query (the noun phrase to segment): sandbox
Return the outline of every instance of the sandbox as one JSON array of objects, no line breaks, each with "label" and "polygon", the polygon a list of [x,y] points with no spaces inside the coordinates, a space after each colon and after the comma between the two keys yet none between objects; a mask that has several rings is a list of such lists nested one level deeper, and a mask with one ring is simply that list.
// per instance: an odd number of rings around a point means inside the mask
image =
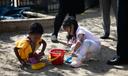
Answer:
[{"label": "sandbox", "polygon": [[23,19],[11,19],[7,20],[9,19],[5,20],[0,20],[0,32],[13,32],[20,31],[24,31],[28,30],[29,27],[31,23],[36,22],[41,23],[44,28],[47,28],[52,27],[53,23],[55,17],[54,16],[46,15],[40,13],[30,12],[23,12],[26,14],[30,16],[31,15],[32,16],[33,14],[33,17],[31,17]]}]

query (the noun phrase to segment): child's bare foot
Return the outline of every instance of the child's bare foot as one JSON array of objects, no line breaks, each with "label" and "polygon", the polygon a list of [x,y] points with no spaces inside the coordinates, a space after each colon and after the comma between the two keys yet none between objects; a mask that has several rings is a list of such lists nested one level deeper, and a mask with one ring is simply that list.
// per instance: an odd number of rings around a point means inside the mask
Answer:
[{"label": "child's bare foot", "polygon": [[70,64],[72,68],[73,67],[76,68],[81,66],[82,64],[82,62],[80,61],[74,61]]}]

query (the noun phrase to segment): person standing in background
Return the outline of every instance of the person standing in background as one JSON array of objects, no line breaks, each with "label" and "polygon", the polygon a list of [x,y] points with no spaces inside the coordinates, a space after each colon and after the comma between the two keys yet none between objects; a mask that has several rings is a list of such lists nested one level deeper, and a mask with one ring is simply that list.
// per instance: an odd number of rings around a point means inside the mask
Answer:
[{"label": "person standing in background", "polygon": [[110,13],[111,7],[112,7],[116,20],[117,18],[117,0],[100,0],[100,6],[103,19],[103,25],[102,23],[104,31],[104,35],[100,37],[103,39],[105,39],[109,38],[110,32],[110,26],[111,22],[110,17]]},{"label": "person standing in background", "polygon": [[67,15],[72,16],[76,18],[76,14],[80,14],[80,13],[84,12],[85,9],[83,8],[85,7],[84,3],[85,5],[84,0],[59,0],[59,10],[57,15],[56,16],[54,23],[54,30],[51,37],[51,41],[54,42],[58,42],[57,37],[58,37],[58,33],[63,22],[66,16]]},{"label": "person standing in background", "polygon": [[117,34],[118,38],[117,45],[117,50],[116,54],[117,52],[117,57],[115,57],[111,60],[110,60],[106,63],[109,65],[117,65],[128,64],[128,46],[127,45],[128,41],[128,37],[126,33],[128,32],[128,24],[127,20],[128,16],[128,10],[127,12],[128,8],[128,5],[126,0],[119,0],[118,12],[117,27]]}]

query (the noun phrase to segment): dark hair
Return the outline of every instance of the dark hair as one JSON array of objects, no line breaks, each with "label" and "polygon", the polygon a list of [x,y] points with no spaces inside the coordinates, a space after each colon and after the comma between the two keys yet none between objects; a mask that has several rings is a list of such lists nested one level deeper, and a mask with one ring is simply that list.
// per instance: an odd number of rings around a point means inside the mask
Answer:
[{"label": "dark hair", "polygon": [[39,23],[32,23],[30,26],[29,30],[29,34],[43,34],[44,32],[42,25]]},{"label": "dark hair", "polygon": [[70,27],[70,29],[73,24],[74,28],[74,35],[73,36],[69,34],[68,33],[67,39],[68,37],[68,40],[72,38],[72,37],[76,37],[76,31],[78,27],[78,24],[75,18],[71,16],[69,17],[65,20],[63,24],[63,28]]}]

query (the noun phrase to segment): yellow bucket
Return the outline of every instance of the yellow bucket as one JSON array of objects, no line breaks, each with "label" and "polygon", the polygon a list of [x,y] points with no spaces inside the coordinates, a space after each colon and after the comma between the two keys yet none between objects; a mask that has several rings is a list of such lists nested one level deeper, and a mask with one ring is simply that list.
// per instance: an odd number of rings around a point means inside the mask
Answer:
[{"label": "yellow bucket", "polygon": [[38,62],[40,63],[32,64],[31,67],[33,70],[38,70],[44,68],[46,65],[46,63]]}]

